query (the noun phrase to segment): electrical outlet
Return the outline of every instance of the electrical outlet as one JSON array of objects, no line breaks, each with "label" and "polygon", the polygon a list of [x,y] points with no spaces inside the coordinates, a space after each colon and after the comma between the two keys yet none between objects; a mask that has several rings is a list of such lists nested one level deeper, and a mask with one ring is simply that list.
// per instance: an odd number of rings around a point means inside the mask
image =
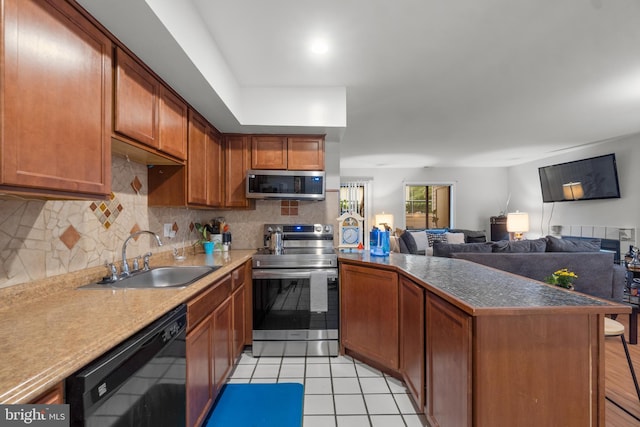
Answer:
[{"label": "electrical outlet", "polygon": [[168,223],[170,224],[164,224],[164,233],[163,231],[164,237],[171,237],[175,236],[175,234],[172,229],[172,224]]}]

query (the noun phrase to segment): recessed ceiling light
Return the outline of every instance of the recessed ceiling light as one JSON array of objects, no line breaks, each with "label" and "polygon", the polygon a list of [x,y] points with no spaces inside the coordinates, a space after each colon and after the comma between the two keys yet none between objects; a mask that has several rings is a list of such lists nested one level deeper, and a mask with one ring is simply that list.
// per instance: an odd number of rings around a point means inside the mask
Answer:
[{"label": "recessed ceiling light", "polygon": [[325,39],[321,38],[317,38],[312,41],[310,47],[311,52],[317,55],[323,55],[327,53],[329,49],[329,47],[328,43]]}]

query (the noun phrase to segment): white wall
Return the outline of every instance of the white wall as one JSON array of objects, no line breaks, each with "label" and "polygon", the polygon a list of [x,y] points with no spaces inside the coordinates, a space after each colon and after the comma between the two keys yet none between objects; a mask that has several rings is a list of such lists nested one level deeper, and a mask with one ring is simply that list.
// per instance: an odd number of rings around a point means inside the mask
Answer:
[{"label": "white wall", "polygon": [[[510,206],[510,211],[518,210],[529,213],[530,221],[530,231],[525,237],[533,238],[543,235],[551,234],[550,225],[597,227],[614,227],[635,228],[639,227],[640,191],[640,134],[636,134],[592,146],[560,155],[508,168],[509,190],[512,196]],[[621,199],[592,200],[552,203],[542,203],[541,191],[538,173],[538,167],[602,155],[615,152],[620,184]],[[567,234],[563,229],[563,234]]]},{"label": "white wall", "polygon": [[341,170],[341,176],[358,177],[373,177],[373,207],[368,211],[374,214],[384,212],[394,214],[394,227],[404,228],[404,183],[422,182],[427,183],[446,183],[453,184],[454,190],[453,200],[454,206],[454,227],[459,228],[478,230],[486,230],[488,237],[490,228],[489,218],[500,213],[505,207],[508,192],[506,168],[409,168],[403,169],[381,168],[346,168]]}]

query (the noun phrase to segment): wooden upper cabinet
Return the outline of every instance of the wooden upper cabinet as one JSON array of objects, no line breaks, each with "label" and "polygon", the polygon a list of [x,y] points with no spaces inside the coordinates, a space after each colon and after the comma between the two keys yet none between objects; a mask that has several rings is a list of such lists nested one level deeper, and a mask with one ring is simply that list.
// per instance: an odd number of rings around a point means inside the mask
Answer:
[{"label": "wooden upper cabinet", "polygon": [[222,137],[204,118],[194,111],[190,109],[189,118],[189,125],[187,173],[187,204],[193,204],[208,207],[222,207],[224,202],[224,189],[222,183],[224,172],[224,157],[222,151]]},{"label": "wooden upper cabinet", "polygon": [[116,48],[116,62],[114,130],[117,135],[121,135],[182,160],[186,159],[187,129],[187,104],[174,94],[140,63],[121,49]]},{"label": "wooden upper cabinet", "polygon": [[198,114],[191,110],[189,114],[188,147],[187,178],[188,195],[187,200],[188,203],[207,205],[207,198],[206,177],[207,169],[206,164],[207,125],[206,121]]},{"label": "wooden upper cabinet", "polygon": [[293,170],[324,170],[325,166],[324,155],[324,137],[289,137],[287,150],[288,154],[287,159],[288,165],[288,169]]},{"label": "wooden upper cabinet", "polygon": [[114,130],[141,143],[148,145],[154,148],[159,148],[158,125],[158,104],[160,84],[143,66],[121,49],[117,47],[116,52],[115,107],[115,113]]},{"label": "wooden upper cabinet", "polygon": [[325,165],[324,158],[324,136],[306,136],[304,135],[296,136],[261,135],[251,137],[251,169],[283,170],[324,170]]},{"label": "wooden upper cabinet", "polygon": [[209,126],[207,129],[206,154],[206,169],[205,176],[207,191],[207,205],[213,207],[224,207],[224,187],[223,183],[224,177],[224,165],[223,142],[222,136],[214,128]]},{"label": "wooden upper cabinet", "polygon": [[0,141],[2,152],[0,159],[0,189],[5,192],[24,193],[49,197],[93,198],[106,196],[111,191],[111,102],[112,80],[112,44],[109,38],[65,1],[61,0],[3,0],[1,48],[0,87],[1,114]]},{"label": "wooden upper cabinet", "polygon": [[225,207],[238,208],[253,208],[255,204],[252,199],[246,199],[246,175],[251,166],[250,138],[245,135],[226,135],[224,147],[225,157]]},{"label": "wooden upper cabinet", "polygon": [[159,117],[159,146],[160,150],[176,157],[181,160],[185,160],[187,155],[188,115],[188,108],[185,102],[184,102],[165,87],[161,85],[160,90]]},{"label": "wooden upper cabinet", "polygon": [[287,169],[287,138],[279,136],[253,136],[251,139],[251,163],[252,169],[269,169],[280,170]]}]

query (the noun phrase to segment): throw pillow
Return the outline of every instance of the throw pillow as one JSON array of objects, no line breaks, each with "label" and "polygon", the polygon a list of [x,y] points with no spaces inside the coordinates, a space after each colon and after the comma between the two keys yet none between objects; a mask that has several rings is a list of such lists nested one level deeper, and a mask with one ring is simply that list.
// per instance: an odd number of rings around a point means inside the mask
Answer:
[{"label": "throw pillow", "polygon": [[396,253],[401,252],[400,249],[399,243],[397,242],[401,239],[398,237],[394,236],[390,236],[390,246],[389,248],[390,252],[394,252]]},{"label": "throw pillow", "polygon": [[461,244],[466,243],[465,241],[465,237],[464,233],[456,233],[449,232],[445,233],[447,243],[456,244]]},{"label": "throw pillow", "polygon": [[465,243],[479,243],[486,242],[486,235],[485,231],[480,231],[461,229],[451,229],[450,232],[455,233],[463,233],[465,236]]},{"label": "throw pillow", "polygon": [[407,253],[414,254],[418,253],[417,252],[417,246],[412,234],[412,233],[408,232],[404,232],[400,237],[407,249]]},{"label": "throw pillow", "polygon": [[440,243],[435,243],[433,247],[433,255],[440,257],[451,257],[452,253],[464,252],[487,253],[492,252],[492,248],[491,244],[487,243],[483,243],[464,243],[460,244]]},{"label": "throw pillow", "polygon": [[428,240],[428,246],[431,247],[433,246],[435,242],[446,243],[447,243],[447,237],[445,233],[439,234],[430,233],[426,233],[426,236]]},{"label": "throw pillow", "polygon": [[598,252],[601,248],[601,240],[597,238],[586,240],[560,239],[552,236],[546,236],[547,245],[546,252]]},{"label": "throw pillow", "polygon": [[543,252],[546,250],[546,238],[540,238],[533,240],[529,240],[511,241],[505,240],[492,243],[492,252],[513,253]]},{"label": "throw pillow", "polygon": [[409,250],[406,245],[404,239],[403,241],[402,237],[398,237],[397,241],[399,248],[399,252],[402,253],[406,254],[410,253]]},{"label": "throw pillow", "polygon": [[409,231],[409,232],[412,236],[416,244],[417,253],[418,252],[425,251],[428,246],[430,246],[427,238],[427,234],[423,231]]}]

